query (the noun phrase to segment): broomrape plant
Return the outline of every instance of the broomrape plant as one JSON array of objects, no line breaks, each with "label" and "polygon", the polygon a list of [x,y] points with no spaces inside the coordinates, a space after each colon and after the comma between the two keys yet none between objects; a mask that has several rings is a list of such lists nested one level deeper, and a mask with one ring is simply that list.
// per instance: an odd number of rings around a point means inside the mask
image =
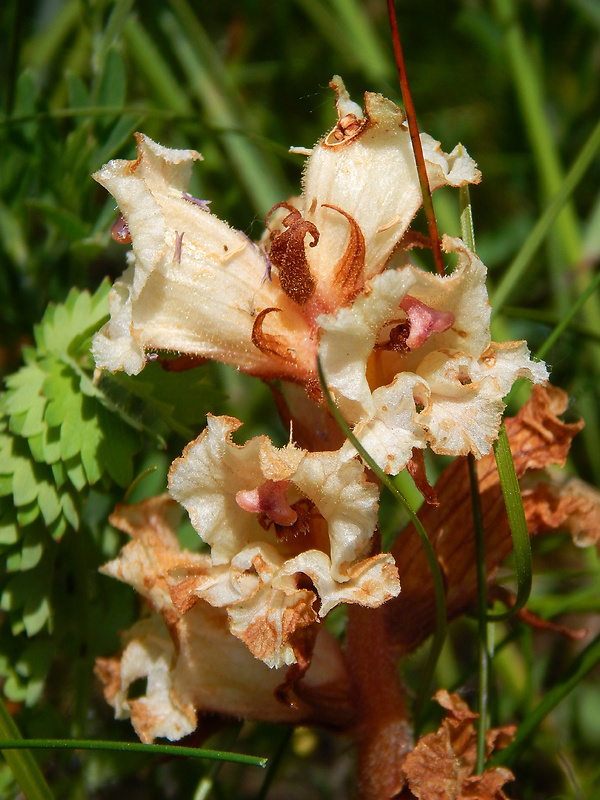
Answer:
[{"label": "broomrape plant", "polygon": [[[191,166],[202,157],[194,150],[170,150],[137,133],[138,159],[110,162],[93,176],[116,198],[120,212],[117,235],[132,242],[128,268],[109,295],[110,319],[94,337],[92,349],[98,369],[136,374],[165,349],[193,360],[216,359],[270,382],[290,431],[289,445],[277,449],[265,435],[238,446],[230,437],[243,424],[235,418],[209,415],[206,429],[170,467],[168,496],[117,510],[111,521],[134,538],[103,571],[134,586],[149,602],[154,613],[126,633],[122,655],[98,662],[106,696],[119,717],[130,716],[143,742],[162,736],[175,740],[196,730],[205,711],[282,722],[309,722],[358,731],[360,781],[364,797],[392,797],[405,786],[417,792],[418,748],[403,766],[410,744],[410,727],[396,676],[384,667],[397,657],[402,620],[403,546],[383,554],[377,530],[378,486],[354,448],[360,443],[381,471],[393,475],[408,467],[430,502],[440,504],[427,482],[421,454],[426,447],[441,455],[487,457],[498,434],[506,395],[518,377],[544,386],[549,376],[545,364],[532,360],[525,342],[491,342],[485,266],[461,239],[443,238],[444,251],[458,254],[458,266],[447,276],[432,275],[409,263],[411,247],[428,243],[409,229],[422,198],[405,113],[382,95],[366,93],[363,110],[351,100],[338,75],[330,82],[336,96],[337,124],[308,151],[301,195],[276,204],[268,214],[266,232],[257,244],[210,213],[209,202],[188,193]],[[431,188],[478,183],[481,173],[460,143],[448,156],[428,134],[420,134]],[[173,531],[179,505],[188,511],[192,525],[211,552],[191,553],[180,549]],[[350,614],[346,655],[322,622],[340,602],[358,608]],[[331,397],[354,433],[345,442],[328,411],[324,393]],[[373,686],[388,703],[387,720],[374,720]],[[462,756],[458,785],[471,781],[476,759]],[[128,686],[141,676],[148,679],[145,695],[128,701]],[[487,775],[498,792],[511,775],[505,768]],[[441,702],[462,720],[459,701],[446,696]],[[455,615],[474,597],[464,584]],[[426,584],[428,570],[414,563],[414,570]],[[358,665],[373,656],[369,678]],[[316,360],[320,359],[326,385],[320,385]],[[454,762],[458,754],[449,739],[445,746]],[[428,634],[422,613],[418,641]],[[467,539],[456,529],[455,546]],[[502,555],[510,538],[504,528]]]},{"label": "broomrape plant", "polygon": [[[97,283],[110,258],[106,249],[109,228],[114,240],[127,246],[125,273],[93,292],[72,290],[63,305],[50,303],[0,401],[0,795],[16,781],[29,800],[52,800],[45,772],[60,795],[101,797],[132,782],[145,796],[265,798],[282,753],[289,744],[303,767],[302,796],[349,796],[360,800],[507,800],[508,795],[546,797],[558,769],[546,747],[543,782],[536,774],[526,780],[527,758],[538,759],[544,735],[571,758],[575,745],[558,740],[572,731],[591,742],[593,686],[568,711],[577,723],[547,716],[600,660],[600,636],[589,640],[566,671],[557,671],[539,637],[528,637],[530,627],[575,640],[586,635],[551,620],[561,609],[597,612],[595,550],[575,557],[563,569],[563,544],[587,547],[600,539],[600,493],[562,469],[583,421],[561,419],[570,402],[564,391],[551,384],[543,358],[567,325],[593,343],[595,325],[591,299],[586,326],[571,322],[599,282],[585,279],[598,236],[588,231],[585,258],[569,208],[556,220],[561,205],[600,147],[600,126],[581,150],[564,184],[554,166],[512,0],[492,0],[543,185],[555,197],[512,266],[489,289],[487,267],[495,260],[482,235],[477,253],[470,221],[469,187],[481,181],[480,169],[457,138],[473,140],[472,106],[436,71],[436,92],[444,92],[448,151],[426,133],[418,133],[391,2],[387,2],[405,112],[381,94],[368,91],[360,104],[335,74],[327,103],[335,122],[311,148],[310,125],[289,123],[292,159],[305,159],[301,185],[291,197],[274,156],[254,135],[267,131],[238,92],[242,61],[224,64],[188,2],[88,4],[80,21],[70,0],[57,17],[52,47],[29,48],[43,61],[63,41],[74,41],[65,91],[51,70],[57,93],[47,102],[29,69],[7,94],[0,128],[8,131],[0,202],[0,248],[16,268],[4,282],[12,316],[30,321],[84,267],[79,283]],[[374,19],[354,2],[281,4],[261,35],[280,46],[297,15],[310,25],[295,31],[294,48],[304,49],[317,30],[332,49],[325,75],[347,62],[349,52],[361,62],[366,82],[382,90],[391,83],[387,62],[376,45]],[[540,351],[524,318],[505,335],[505,302],[543,236],[550,235],[551,289],[564,316]],[[255,242],[211,211],[223,201],[233,210],[237,184],[221,195],[212,180],[226,160],[235,168],[241,191],[261,213]],[[147,751],[143,771],[120,752],[73,761],[53,755],[40,766],[29,750],[47,747]],[[519,231],[509,226],[524,211],[500,186],[495,241],[517,246]],[[586,395],[582,374],[597,363],[585,345],[571,366],[569,388],[583,407]],[[419,45],[428,63],[438,50],[470,64],[454,38],[445,51],[432,25]],[[266,765],[268,772],[157,759],[157,753]],[[519,138],[518,117],[482,112],[487,127]],[[282,433],[256,426],[255,397],[278,412]],[[265,73],[244,73],[248,96],[281,89]],[[472,26],[492,26],[484,4],[463,4],[461,13]],[[531,538],[552,534],[541,541],[533,563],[551,564],[529,598],[532,570]],[[305,762],[299,751],[305,739],[345,749],[334,760],[319,746]],[[596,759],[581,749],[578,778],[593,786]],[[26,737],[47,729],[81,739],[19,740],[14,717]],[[598,437],[591,423],[582,438],[595,465]],[[288,97],[298,96],[293,56],[284,79]],[[112,161],[136,132],[137,158]],[[564,118],[578,120],[588,100],[583,90]],[[565,384],[565,360],[553,354],[553,382]],[[229,749],[238,733],[244,754],[199,749],[204,744]],[[200,112],[205,160],[192,148]],[[567,305],[567,267],[581,297]],[[80,52],[90,49],[91,73],[80,78]],[[535,752],[523,744],[544,719]],[[460,196],[461,239],[451,202]],[[460,617],[438,662],[449,622]],[[446,234],[439,238],[430,191]],[[153,98],[138,109],[139,88]],[[530,179],[523,166],[514,187]],[[525,341],[506,341],[528,335],[535,357]]]}]

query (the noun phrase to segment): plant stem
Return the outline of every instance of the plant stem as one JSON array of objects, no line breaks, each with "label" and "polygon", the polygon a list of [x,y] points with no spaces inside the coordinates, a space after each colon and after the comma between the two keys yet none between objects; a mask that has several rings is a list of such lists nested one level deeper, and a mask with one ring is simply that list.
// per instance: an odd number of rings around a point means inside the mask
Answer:
[{"label": "plant stem", "polygon": [[387,0],[387,4],[392,38],[403,102],[405,107],[412,145],[422,194],[423,206],[426,216],[436,270],[439,275],[445,276],[445,270],[429,182],[413,103],[408,81],[395,11],[394,0]]},{"label": "plant stem", "polygon": [[387,800],[397,795],[405,783],[401,769],[402,757],[412,748],[412,731],[408,722],[404,692],[399,680],[386,626],[386,608],[368,609],[354,604],[348,608],[347,647],[348,661],[353,679],[359,720],[355,734],[358,754],[358,783],[360,800]]},{"label": "plant stem", "polygon": [[[28,749],[16,751],[9,749],[0,748],[5,759],[12,772],[14,777],[27,800],[53,800],[53,795],[48,786],[34,757]],[[1,697],[0,698],[0,737],[4,740],[12,740],[15,747],[15,741],[19,745],[28,746],[22,741],[20,733],[14,721],[10,715]]]}]

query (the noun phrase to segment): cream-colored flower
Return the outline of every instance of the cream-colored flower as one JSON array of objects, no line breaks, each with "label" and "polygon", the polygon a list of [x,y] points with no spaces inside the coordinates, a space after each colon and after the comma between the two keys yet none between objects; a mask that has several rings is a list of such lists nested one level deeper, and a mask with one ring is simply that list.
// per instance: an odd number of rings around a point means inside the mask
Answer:
[{"label": "cream-colored flower", "polygon": [[172,576],[171,595],[183,606],[191,595],[228,610],[231,631],[248,645],[253,654],[271,666],[296,663],[299,632],[314,625],[340,602],[356,603],[376,608],[400,591],[395,565],[389,554],[370,555],[371,541],[376,526],[378,502],[378,488],[366,481],[363,466],[347,451],[309,453],[291,444],[277,449],[266,436],[256,437],[242,447],[231,442],[231,434],[242,424],[231,417],[209,417],[207,429],[185,449],[182,457],[174,462],[169,475],[170,494],[187,509],[196,532],[211,546],[211,566],[198,566]]},{"label": "cream-colored flower", "polygon": [[[93,339],[93,352],[98,368],[137,374],[144,366],[148,350],[166,350],[219,360],[264,378],[283,378],[310,387],[316,382],[317,316],[343,307],[361,292],[366,282],[384,270],[422,201],[405,114],[393,103],[377,94],[365,94],[365,112],[350,100],[340,78],[331,83],[337,94],[338,124],[312,149],[305,168],[302,196],[276,206],[268,217],[268,230],[260,247],[210,213],[206,203],[190,196],[187,191],[193,162],[201,158],[195,150],[169,150],[138,133],[138,158],[134,161],[111,161],[93,177],[115,197],[134,244],[129,267],[113,287],[109,300],[111,319]],[[459,145],[447,156],[434,139],[421,135],[431,187],[458,186],[481,179],[474,162]]]},{"label": "cream-colored flower", "polygon": [[493,343],[490,336],[490,310],[485,283],[486,269],[482,263],[459,239],[444,238],[444,249],[457,252],[460,262],[453,273],[445,278],[407,266],[375,276],[354,303],[331,315],[323,315],[317,320],[323,331],[319,349],[326,378],[342,412],[355,428],[355,433],[384,470],[396,473],[408,463],[414,447],[422,448],[429,444],[435,452],[448,455],[486,454],[497,436],[504,405],[503,399],[517,378],[524,377],[538,384],[548,379],[545,364],[532,361],[525,342]]},{"label": "cream-colored flower", "polygon": [[[252,655],[244,644],[229,633],[226,612],[201,601],[188,603],[186,608],[177,608],[169,593],[170,574],[210,565],[210,557],[181,550],[173,529],[181,508],[167,495],[132,506],[119,506],[110,521],[133,537],[117,558],[104,566],[102,571],[131,585],[148,601],[153,613],[135,624],[123,637],[124,651],[117,657],[98,660],[96,671],[105,685],[105,695],[119,719],[130,718],[141,741],[150,742],[159,737],[176,740],[194,731],[201,713],[217,713],[239,718],[294,723],[320,721],[340,724],[348,718],[350,685],[342,653],[335,639],[325,630],[319,631],[310,666],[292,696],[293,706],[277,700],[277,691],[285,681],[285,671],[271,670]],[[129,686],[141,677],[147,679],[145,694],[134,699],[128,697]]]}]

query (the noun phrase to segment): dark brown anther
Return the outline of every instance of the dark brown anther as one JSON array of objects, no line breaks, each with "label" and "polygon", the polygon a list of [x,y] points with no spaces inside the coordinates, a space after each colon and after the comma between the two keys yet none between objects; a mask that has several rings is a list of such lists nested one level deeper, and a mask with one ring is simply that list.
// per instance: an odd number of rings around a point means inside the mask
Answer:
[{"label": "dark brown anther", "polygon": [[347,114],[339,120],[332,132],[333,137],[338,141],[342,141],[355,135],[364,125],[364,120],[360,120],[353,114]]},{"label": "dark brown anther", "polygon": [[410,322],[407,319],[390,330],[388,342],[376,345],[376,349],[384,350],[388,350],[401,353],[406,353],[410,349],[407,344],[407,341],[410,334]]},{"label": "dark brown anther", "polygon": [[117,243],[124,244],[128,244],[132,241],[130,233],[125,219],[120,212],[116,221],[110,226],[110,235]]},{"label": "dark brown anther", "polygon": [[272,208],[267,217],[267,226],[271,216],[276,209],[282,207],[291,211],[283,220],[282,224],[288,229],[277,233],[272,233],[272,240],[269,256],[270,262],[278,268],[279,281],[285,294],[300,305],[305,304],[315,291],[316,283],[310,271],[306,256],[304,239],[307,234],[311,235],[313,241],[309,243],[309,247],[315,247],[319,240],[319,232],[314,224],[303,219],[298,209],[287,203],[279,203]]}]

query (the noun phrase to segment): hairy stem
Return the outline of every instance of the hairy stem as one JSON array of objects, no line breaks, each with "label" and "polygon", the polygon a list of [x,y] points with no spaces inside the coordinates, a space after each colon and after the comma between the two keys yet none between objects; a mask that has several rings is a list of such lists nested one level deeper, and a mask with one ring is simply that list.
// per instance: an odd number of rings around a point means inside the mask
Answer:
[{"label": "hairy stem", "polygon": [[347,653],[354,684],[358,721],[355,735],[358,757],[358,795],[361,800],[392,800],[400,791],[405,783],[401,769],[403,757],[412,747],[412,731],[408,721],[404,690],[399,679],[387,632],[385,607],[369,609],[356,605],[348,606]]}]

